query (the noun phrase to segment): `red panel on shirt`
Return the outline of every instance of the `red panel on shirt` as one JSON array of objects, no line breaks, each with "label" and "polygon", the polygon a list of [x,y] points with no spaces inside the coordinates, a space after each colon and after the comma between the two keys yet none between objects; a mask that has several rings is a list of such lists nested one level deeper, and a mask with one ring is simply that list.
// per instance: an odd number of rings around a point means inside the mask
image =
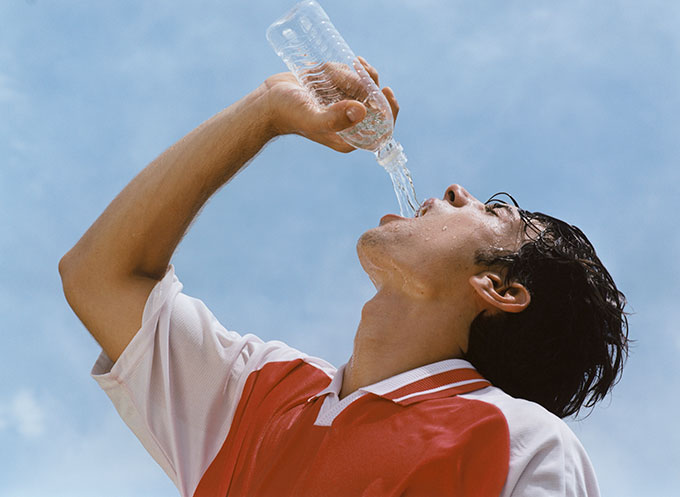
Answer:
[{"label": "red panel on shirt", "polygon": [[[313,425],[325,397],[308,400],[327,386],[330,380],[323,372],[301,360],[271,363],[249,376],[228,437],[219,453],[204,475],[195,493],[194,497],[237,496],[295,497],[310,496],[328,497],[367,496],[499,496],[506,478],[509,458],[508,428],[502,413],[495,407],[484,402],[469,400],[441,391],[433,398],[420,397],[409,405],[401,405],[378,395],[367,394],[346,407],[335,419],[330,427]],[[453,381],[477,378],[457,377]]]}]

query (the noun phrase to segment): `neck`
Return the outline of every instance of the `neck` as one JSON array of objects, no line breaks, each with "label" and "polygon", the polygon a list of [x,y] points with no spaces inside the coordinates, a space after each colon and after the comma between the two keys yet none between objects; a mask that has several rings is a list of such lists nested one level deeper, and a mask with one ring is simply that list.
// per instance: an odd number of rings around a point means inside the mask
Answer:
[{"label": "neck", "polygon": [[343,398],[359,388],[372,384],[406,371],[428,364],[442,360],[461,357],[467,345],[467,338],[469,323],[450,301],[418,299],[400,292],[385,290],[379,290],[375,296],[363,306],[361,320],[355,337],[353,353],[345,369],[340,397]]}]

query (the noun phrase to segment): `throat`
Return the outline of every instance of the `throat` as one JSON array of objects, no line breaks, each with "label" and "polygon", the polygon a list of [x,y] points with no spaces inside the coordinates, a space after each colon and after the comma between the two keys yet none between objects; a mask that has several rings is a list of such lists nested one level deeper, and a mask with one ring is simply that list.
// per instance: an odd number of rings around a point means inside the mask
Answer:
[{"label": "throat", "polygon": [[[443,360],[462,357],[460,323],[457,322],[455,308],[452,304],[413,299],[406,294],[381,290],[363,306],[361,320],[355,337],[353,353],[345,369],[341,397],[345,397],[357,389],[373,384],[403,372],[428,364]],[[463,336],[467,340],[467,329]]]}]

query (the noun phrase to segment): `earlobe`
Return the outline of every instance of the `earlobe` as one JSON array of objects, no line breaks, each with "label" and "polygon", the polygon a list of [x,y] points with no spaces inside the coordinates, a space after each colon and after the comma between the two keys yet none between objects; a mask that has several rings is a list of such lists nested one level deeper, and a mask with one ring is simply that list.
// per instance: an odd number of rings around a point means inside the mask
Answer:
[{"label": "earlobe", "polygon": [[472,276],[469,281],[473,289],[489,308],[505,312],[517,313],[522,311],[527,308],[531,300],[531,296],[527,288],[522,284],[516,281],[506,284],[503,279],[499,274],[492,271],[486,271]]}]

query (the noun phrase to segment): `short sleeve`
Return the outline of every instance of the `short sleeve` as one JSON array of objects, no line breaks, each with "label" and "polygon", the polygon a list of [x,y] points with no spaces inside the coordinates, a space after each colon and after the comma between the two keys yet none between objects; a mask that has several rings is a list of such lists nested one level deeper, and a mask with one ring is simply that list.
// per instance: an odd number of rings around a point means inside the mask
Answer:
[{"label": "short sleeve", "polygon": [[529,401],[512,397],[495,387],[488,387],[477,391],[462,395],[462,397],[479,400],[493,404],[501,410],[507,424],[510,440],[509,464],[506,478],[501,497],[599,497],[599,490],[594,470],[585,450],[576,436],[562,420],[539,405]]},{"label": "short sleeve", "polygon": [[517,479],[509,496],[514,497],[537,497],[541,496],[570,497],[599,497],[600,493],[594,471],[587,453],[572,431],[562,422],[552,433],[546,433],[539,435],[539,439],[528,445],[534,447],[534,452],[520,451],[517,445],[515,454]]},{"label": "short sleeve", "polygon": [[576,436],[562,420],[543,410],[538,405],[533,409],[526,410],[524,423],[514,423],[514,438],[511,449],[511,466],[504,496],[511,497],[599,497],[599,490],[594,470],[586,452]]},{"label": "short sleeve", "polygon": [[92,370],[92,375],[114,404],[118,412],[146,449],[173,481],[183,497],[192,495],[203,473],[217,453],[227,436],[248,375],[270,361],[287,361],[306,356],[278,341],[264,342],[252,335],[242,335],[225,329],[201,301],[181,293],[182,287],[171,266],[164,278],[154,287],[146,303],[141,327],[115,364],[102,352]]}]

